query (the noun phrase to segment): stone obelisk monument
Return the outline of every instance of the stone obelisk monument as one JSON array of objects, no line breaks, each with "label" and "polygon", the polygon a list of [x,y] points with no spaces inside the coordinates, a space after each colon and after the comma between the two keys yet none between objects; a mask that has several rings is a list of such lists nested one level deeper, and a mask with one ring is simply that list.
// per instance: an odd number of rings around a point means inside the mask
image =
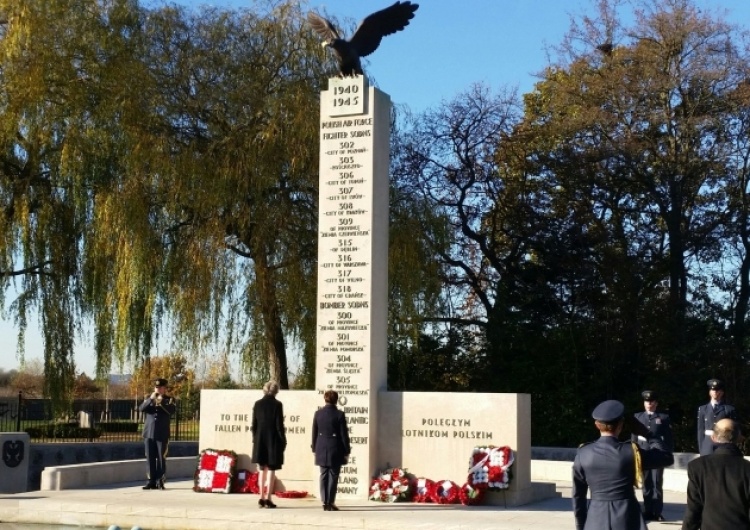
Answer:
[{"label": "stone obelisk monument", "polygon": [[378,392],[387,390],[387,300],[390,101],[387,95],[367,84],[365,76],[330,78],[328,91],[321,92],[318,261],[316,390],[321,394],[331,388],[339,393],[339,406],[347,413],[352,449],[350,464],[343,469],[340,481],[342,495],[360,493],[358,488],[346,488],[347,484],[367,484],[376,469],[377,449],[376,439]]},{"label": "stone obelisk monument", "polygon": [[[368,85],[364,76],[329,79],[329,89],[321,93],[316,364],[315,390],[282,391],[278,396],[284,407],[287,444],[284,468],[277,473],[280,488],[318,494],[318,472],[311,453],[312,419],[315,410],[324,405],[322,393],[331,388],[340,393],[338,406],[346,412],[352,448],[349,463],[341,469],[337,494],[342,498],[367,499],[371,478],[383,469],[396,466],[435,481],[449,479],[460,485],[467,479],[469,457],[477,446],[509,446],[514,451],[513,478],[507,490],[486,497],[486,502],[512,507],[555,495],[554,484],[532,484],[530,474],[530,394],[411,392],[387,391],[387,320],[390,97]],[[254,469],[249,456],[252,446],[252,403],[261,397],[260,389],[248,390],[203,390],[201,396],[200,448],[231,449],[238,453],[238,469]]]}]

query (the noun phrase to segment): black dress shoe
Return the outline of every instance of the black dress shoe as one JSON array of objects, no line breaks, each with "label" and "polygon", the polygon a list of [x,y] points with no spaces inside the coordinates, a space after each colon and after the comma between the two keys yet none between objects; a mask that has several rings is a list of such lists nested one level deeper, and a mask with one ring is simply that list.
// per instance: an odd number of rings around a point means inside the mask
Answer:
[{"label": "black dress shoe", "polygon": [[329,511],[339,511],[339,508],[334,504],[330,504],[329,507]]},{"label": "black dress shoe", "polygon": [[163,490],[165,490],[165,483],[164,479],[160,479],[158,483],[156,485],[156,489]]},{"label": "black dress shoe", "polygon": [[330,509],[329,505],[325,504],[322,506],[324,511],[330,511]]},{"label": "black dress shoe", "polygon": [[659,515],[655,515],[653,518],[653,520],[661,522],[666,521],[666,520],[660,513]]},{"label": "black dress shoe", "polygon": [[154,483],[150,483],[150,482],[148,483],[141,488],[144,490],[153,490],[157,489],[157,485]]},{"label": "black dress shoe", "polygon": [[276,508],[277,506],[269,499],[270,500],[266,500],[265,503],[266,508]]},{"label": "black dress shoe", "polygon": [[266,503],[265,499],[260,499],[258,502],[259,507],[262,508],[266,507]]}]

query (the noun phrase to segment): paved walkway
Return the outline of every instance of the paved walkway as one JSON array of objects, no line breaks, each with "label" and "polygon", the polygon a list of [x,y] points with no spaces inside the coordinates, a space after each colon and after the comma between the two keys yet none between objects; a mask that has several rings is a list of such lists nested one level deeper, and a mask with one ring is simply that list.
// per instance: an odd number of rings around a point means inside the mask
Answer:
[{"label": "paved walkway", "polygon": [[[0,495],[0,530],[24,528],[11,523],[45,523],[51,528],[86,527],[106,530],[111,525],[117,525],[123,530],[129,530],[136,525],[145,530],[192,530],[297,529],[312,528],[341,529],[413,529],[574,530],[570,496],[570,484],[556,484],[563,497],[511,509],[484,506],[472,507],[406,503],[386,504],[363,501],[340,501],[340,512],[323,512],[318,500],[314,498],[277,500],[278,509],[259,509],[256,495],[229,495],[196,493],[192,491],[192,480],[169,483],[167,491],[143,491],[140,484],[123,484],[85,490],[37,491],[11,495]],[[649,530],[673,530],[680,527],[685,505],[685,493],[665,492],[665,516],[668,520],[662,523],[649,523]]]}]

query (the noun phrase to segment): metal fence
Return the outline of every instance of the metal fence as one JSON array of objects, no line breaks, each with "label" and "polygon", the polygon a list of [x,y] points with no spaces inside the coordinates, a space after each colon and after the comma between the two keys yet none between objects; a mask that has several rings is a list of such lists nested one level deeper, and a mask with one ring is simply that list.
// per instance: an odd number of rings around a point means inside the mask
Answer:
[{"label": "metal fence", "polygon": [[[27,432],[33,442],[116,442],[137,441],[142,440],[143,414],[138,411],[139,402],[132,400],[110,400],[100,399],[74,400],[69,409],[69,413],[63,416],[54,416],[50,400],[42,399],[24,399],[20,393],[17,398],[0,398],[0,432]],[[197,415],[197,404],[187,408],[178,399],[176,413],[172,416],[171,439],[177,441],[197,441],[199,433],[199,421]]]}]

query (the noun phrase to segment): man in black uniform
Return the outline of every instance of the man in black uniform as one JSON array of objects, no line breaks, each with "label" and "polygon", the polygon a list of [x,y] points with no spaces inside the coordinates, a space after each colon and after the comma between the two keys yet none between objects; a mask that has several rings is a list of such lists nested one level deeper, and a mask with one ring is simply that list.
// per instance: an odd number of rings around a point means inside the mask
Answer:
[{"label": "man in black uniform", "polygon": [[315,412],[313,420],[311,449],[315,455],[315,464],[320,467],[320,493],[324,511],[338,511],[335,501],[340,470],[348,461],[351,449],[346,417],[345,413],[337,408],[338,394],[335,390],[327,390],[324,395],[325,406]]},{"label": "man in black uniform", "polygon": [[[644,403],[644,411],[634,415],[637,420],[646,427],[653,436],[659,438],[670,452],[673,451],[673,439],[669,415],[657,411],[658,403],[656,393],[650,390],[646,390],[641,393]],[[664,467],[644,471],[643,488],[644,516],[645,520],[665,521],[662,515],[663,503],[663,483]],[[630,440],[637,443],[641,449],[650,449],[646,437],[633,434]]]},{"label": "man in black uniform", "polygon": [[[633,419],[630,426],[633,432],[646,438],[650,448],[645,450],[630,442],[620,442],[617,438],[624,426],[624,405],[614,399],[602,403],[594,409],[592,416],[601,435],[597,441],[580,446],[573,465],[573,481],[572,496],[576,530],[647,530],[633,487],[641,476],[641,471],[671,465],[674,459],[661,440],[653,435],[641,424]],[[591,500],[587,501],[587,491],[591,488]]]},{"label": "man in black uniform", "polygon": [[166,470],[166,459],[168,448],[168,442],[170,434],[170,424],[171,416],[177,411],[174,399],[166,394],[167,388],[167,379],[159,378],[154,381],[155,388],[151,395],[146,397],[139,407],[140,412],[145,413],[145,422],[143,430],[143,436],[145,443],[145,454],[148,465],[148,483],[142,488],[147,490],[154,489],[164,489]]},{"label": "man in black uniform", "polygon": [[737,415],[734,407],[724,402],[724,384],[721,380],[715,379],[710,379],[706,382],[709,389],[710,402],[698,408],[697,419],[697,432],[698,450],[701,456],[710,455],[714,449],[714,443],[712,439],[715,424],[721,419],[729,418],[737,422]]}]

